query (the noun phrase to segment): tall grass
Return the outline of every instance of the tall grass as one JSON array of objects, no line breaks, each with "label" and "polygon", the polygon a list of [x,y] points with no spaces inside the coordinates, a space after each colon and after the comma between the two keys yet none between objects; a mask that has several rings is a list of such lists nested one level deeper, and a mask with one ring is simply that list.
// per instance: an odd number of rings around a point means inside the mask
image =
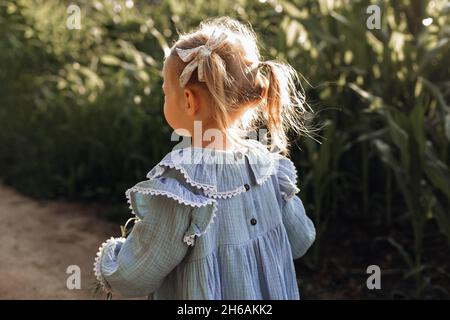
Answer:
[{"label": "tall grass", "polygon": [[[449,64],[445,62],[449,56],[449,7],[443,2],[411,1],[410,6],[403,2],[374,2],[382,8],[382,30],[367,30],[365,26],[367,2],[323,1],[305,3],[298,0],[298,4],[284,3],[286,14],[281,21],[272,50],[281,50],[283,55],[297,66],[316,87],[312,89],[323,106],[337,106],[342,112],[322,112],[331,125],[324,130],[324,142],[319,146],[307,142],[305,149],[309,160],[305,171],[311,173],[311,186],[316,222],[319,226],[319,241],[315,255],[317,261],[321,231],[327,229],[327,216],[334,215],[336,207],[334,194],[337,190],[346,194],[342,203],[358,200],[360,216],[386,222],[388,227],[394,218],[397,222],[406,215],[413,230],[414,248],[404,248],[392,238],[388,239],[402,254],[416,280],[416,297],[423,297],[425,285],[423,258],[424,228],[429,221],[437,222],[442,233],[450,240],[449,223],[450,176],[448,148],[450,139],[449,104]],[[392,213],[392,193],[399,190],[405,205],[403,212]],[[385,192],[384,207],[373,210],[373,192]],[[379,181],[387,188],[372,187],[375,181]],[[342,158],[352,163],[353,168],[347,168]],[[344,176],[337,180],[336,172],[343,172]],[[425,18],[433,22],[428,27]],[[348,181],[342,189],[342,179]],[[379,168],[376,173],[370,168]]]},{"label": "tall grass", "polygon": [[[77,1],[82,10],[82,30],[66,29],[66,3],[61,1],[19,0],[2,2],[0,8],[0,161],[2,180],[33,196],[122,203],[124,190],[140,179],[171,147],[163,141],[168,141],[171,133],[162,115],[161,69],[164,53],[179,31],[186,31],[208,16],[228,15],[251,23],[260,37],[264,57],[286,60],[303,74],[309,100],[323,126],[318,143],[311,139],[298,139],[293,158],[299,169],[301,194],[309,212],[314,217],[318,235],[311,257],[312,266],[319,267],[323,259],[321,244],[337,219],[346,219],[391,230],[384,240],[398,250],[410,270],[404,278],[415,278],[415,297],[423,297],[430,291],[434,266],[424,259],[427,225],[436,224],[450,246],[450,190],[449,155],[450,127],[449,6],[443,1],[293,1],[174,1],[135,2],[131,9],[122,1]],[[371,4],[380,5],[381,13],[381,30],[368,30],[366,7]],[[412,229],[414,245],[409,246],[398,239],[394,231],[398,225]],[[119,217],[127,217],[128,209],[118,210]]]}]

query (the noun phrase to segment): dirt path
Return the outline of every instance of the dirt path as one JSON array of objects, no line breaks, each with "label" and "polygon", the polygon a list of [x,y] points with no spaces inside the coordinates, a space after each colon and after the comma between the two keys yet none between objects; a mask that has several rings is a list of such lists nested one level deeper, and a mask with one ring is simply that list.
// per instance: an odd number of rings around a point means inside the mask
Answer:
[{"label": "dirt path", "polygon": [[[93,275],[92,266],[96,251],[101,243],[110,236],[117,236],[119,231],[119,225],[112,224],[99,219],[95,215],[96,211],[94,207],[78,204],[56,201],[39,201],[31,199],[19,194],[11,188],[0,184],[0,299],[93,299],[90,290],[95,280]],[[66,272],[68,265],[79,265],[81,272],[81,290],[69,290],[66,286],[66,281],[69,276]],[[100,295],[96,299],[104,299],[106,295]],[[114,299],[121,298],[115,295]]]}]

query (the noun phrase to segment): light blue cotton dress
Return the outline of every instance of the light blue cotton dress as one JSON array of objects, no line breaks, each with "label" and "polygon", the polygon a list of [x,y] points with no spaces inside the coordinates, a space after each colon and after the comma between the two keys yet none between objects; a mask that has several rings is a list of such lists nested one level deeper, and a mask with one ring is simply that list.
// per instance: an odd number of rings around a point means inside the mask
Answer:
[{"label": "light blue cotton dress", "polygon": [[100,247],[94,265],[96,277],[106,291],[117,292],[130,297],[146,296],[151,299],[300,299],[293,260],[302,257],[315,240],[315,227],[306,214],[301,200],[297,195],[297,172],[291,160],[276,153],[269,152],[263,144],[255,140],[247,140],[247,146],[234,150],[216,150],[207,148],[187,147],[174,150],[165,156],[147,175],[148,180],[141,181],[125,192],[132,212],[138,219],[127,238],[110,238]]}]

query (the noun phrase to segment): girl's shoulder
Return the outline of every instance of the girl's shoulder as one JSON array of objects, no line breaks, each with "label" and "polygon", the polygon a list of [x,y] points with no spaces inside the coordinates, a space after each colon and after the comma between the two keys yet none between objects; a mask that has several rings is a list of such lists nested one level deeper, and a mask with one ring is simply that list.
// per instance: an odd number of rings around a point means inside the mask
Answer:
[{"label": "girl's shoulder", "polygon": [[192,222],[186,233],[185,242],[193,246],[195,236],[199,236],[205,233],[214,221],[218,210],[218,200],[234,197],[248,190],[248,175],[241,175],[238,171],[250,168],[256,184],[262,185],[272,178],[279,186],[278,190],[283,198],[287,200],[293,197],[299,190],[297,186],[297,171],[292,161],[288,158],[279,154],[269,152],[267,149],[262,148],[259,142],[254,148],[230,152],[221,152],[219,157],[206,153],[204,149],[194,148],[186,148],[175,150],[169,153],[147,173],[146,180],[140,181],[126,191],[126,197],[132,212],[137,218],[142,219],[145,214],[151,211],[151,207],[158,207],[155,201],[168,201],[162,199],[172,199],[169,201],[176,201],[178,210],[184,214],[186,210],[191,210]]},{"label": "girl's shoulder", "polygon": [[[167,180],[167,184],[172,184],[175,190],[180,184],[183,191],[188,190],[187,197],[192,193],[215,199],[232,197],[247,191],[248,177],[253,175],[255,184],[262,185],[271,178],[275,176],[278,180],[280,187],[280,191],[284,197],[289,198],[299,191],[297,187],[298,175],[295,165],[289,158],[278,153],[270,152],[265,145],[255,139],[249,139],[243,148],[230,151],[188,147],[176,149],[170,152],[155,166],[148,172],[147,178],[151,179]],[[241,174],[245,170],[250,170],[249,174]]]},{"label": "girl's shoulder", "polygon": [[189,214],[190,218],[190,223],[187,229],[185,230],[184,241],[186,245],[193,245],[195,237],[206,233],[210,225],[214,220],[218,208],[216,199],[209,198],[201,192],[201,190],[188,183],[182,173],[174,168],[164,166],[159,162],[147,175],[147,179],[137,183],[132,187],[128,189],[125,193],[131,212],[138,221],[144,219],[150,215],[181,215]]}]

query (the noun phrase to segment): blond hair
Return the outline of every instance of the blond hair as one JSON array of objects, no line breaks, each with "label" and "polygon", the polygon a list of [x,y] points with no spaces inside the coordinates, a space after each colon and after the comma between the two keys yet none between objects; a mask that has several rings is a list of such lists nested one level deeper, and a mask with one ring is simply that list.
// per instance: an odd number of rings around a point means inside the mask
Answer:
[{"label": "blond hair", "polygon": [[[304,123],[308,106],[305,100],[303,89],[299,90],[296,84],[300,84],[297,72],[289,64],[271,60],[262,62],[257,43],[256,35],[250,27],[228,17],[208,19],[202,22],[196,30],[186,34],[182,34],[172,47],[169,56],[175,59],[175,71],[178,78],[187,64],[181,60],[177,53],[177,48],[183,50],[196,48],[205,44],[215,32],[223,33],[227,35],[225,43],[211,53],[206,59],[202,60],[204,76],[203,81],[199,81],[197,73],[193,72],[185,87],[195,85],[203,87],[210,96],[214,110],[214,119],[220,127],[230,129],[231,138],[244,145],[249,131],[256,130],[261,123],[266,124],[270,135],[270,149],[285,155],[289,154],[289,148],[290,144],[287,137],[287,132],[292,129],[296,134],[309,133]],[[232,118],[235,114],[239,115],[235,124],[231,122]]]}]

